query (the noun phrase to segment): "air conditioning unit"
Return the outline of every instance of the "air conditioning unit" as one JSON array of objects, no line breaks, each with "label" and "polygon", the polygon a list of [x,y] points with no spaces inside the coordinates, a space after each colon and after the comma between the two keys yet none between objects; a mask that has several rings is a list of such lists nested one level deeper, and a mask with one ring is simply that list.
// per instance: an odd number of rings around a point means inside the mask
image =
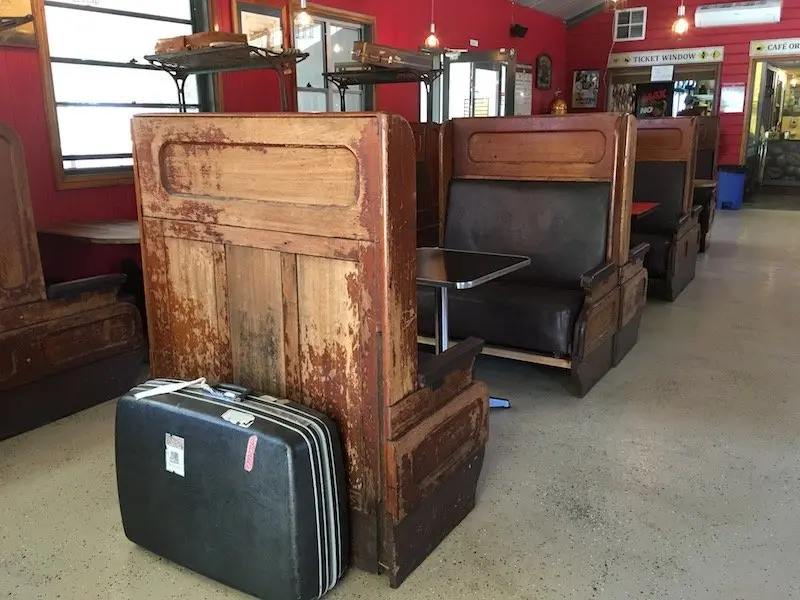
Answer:
[{"label": "air conditioning unit", "polygon": [[736,2],[699,6],[695,13],[695,27],[700,28],[758,24],[779,23],[781,18],[782,0],[751,0],[753,1]]}]

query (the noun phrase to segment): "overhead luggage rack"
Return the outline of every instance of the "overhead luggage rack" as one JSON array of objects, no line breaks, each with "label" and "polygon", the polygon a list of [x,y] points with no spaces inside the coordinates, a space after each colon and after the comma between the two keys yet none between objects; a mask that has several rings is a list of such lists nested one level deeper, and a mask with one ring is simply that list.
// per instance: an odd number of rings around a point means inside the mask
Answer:
[{"label": "overhead luggage rack", "polygon": [[0,17],[0,32],[16,28],[31,22],[35,19],[31,15],[20,17]]},{"label": "overhead luggage rack", "polygon": [[203,74],[260,69],[271,69],[278,73],[278,78],[282,111],[288,111],[288,96],[285,78],[280,75],[291,73],[295,65],[308,57],[308,53],[290,49],[278,52],[253,46],[237,44],[235,45],[224,45],[199,49],[149,55],[144,57],[148,62],[170,74],[177,86],[181,112],[186,112],[185,83],[189,76]]}]

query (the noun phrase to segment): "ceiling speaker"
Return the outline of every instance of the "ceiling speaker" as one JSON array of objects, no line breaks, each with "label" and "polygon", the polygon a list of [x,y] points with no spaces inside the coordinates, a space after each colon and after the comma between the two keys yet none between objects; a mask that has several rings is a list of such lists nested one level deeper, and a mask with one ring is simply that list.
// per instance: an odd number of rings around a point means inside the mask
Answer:
[{"label": "ceiling speaker", "polygon": [[524,38],[528,30],[528,27],[523,26],[519,24],[513,24],[510,28],[510,33],[511,37]]}]

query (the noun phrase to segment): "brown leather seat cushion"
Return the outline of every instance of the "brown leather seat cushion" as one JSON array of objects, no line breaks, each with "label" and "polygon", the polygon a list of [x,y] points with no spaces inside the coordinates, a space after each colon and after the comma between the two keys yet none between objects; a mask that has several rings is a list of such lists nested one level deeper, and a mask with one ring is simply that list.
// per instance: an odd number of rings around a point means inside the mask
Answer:
[{"label": "brown leather seat cushion", "polygon": [[666,277],[668,265],[668,260],[671,242],[671,236],[655,234],[648,234],[631,232],[630,238],[631,242],[631,247],[641,243],[646,243],[650,244],[650,248],[645,257],[644,265],[648,271],[650,276],[660,278]]},{"label": "brown leather seat cushion", "polygon": [[[449,334],[454,340],[473,336],[483,339],[487,344],[514,348],[546,354],[552,354],[565,356],[570,354],[575,323],[584,301],[583,290],[535,286],[528,283],[498,281],[485,284],[473,289],[449,292]],[[433,336],[435,326],[435,297],[433,288],[421,287],[418,293],[418,313],[419,331],[424,335]]]}]

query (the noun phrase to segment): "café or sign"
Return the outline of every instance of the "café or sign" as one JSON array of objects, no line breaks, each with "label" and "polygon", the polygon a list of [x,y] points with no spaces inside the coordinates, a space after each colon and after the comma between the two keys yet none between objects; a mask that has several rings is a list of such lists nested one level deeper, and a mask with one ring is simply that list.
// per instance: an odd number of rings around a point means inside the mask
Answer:
[{"label": "caf\u00e9 or sign", "polygon": [[750,57],[770,56],[791,55],[800,55],[800,38],[788,38],[784,39],[758,40],[751,42],[750,49]]},{"label": "caf\u00e9 or sign", "polygon": [[717,63],[722,62],[724,55],[724,46],[714,47],[688,48],[682,49],[668,49],[638,52],[614,53],[609,58],[608,66],[614,68],[640,67],[645,66],[703,63]]}]

